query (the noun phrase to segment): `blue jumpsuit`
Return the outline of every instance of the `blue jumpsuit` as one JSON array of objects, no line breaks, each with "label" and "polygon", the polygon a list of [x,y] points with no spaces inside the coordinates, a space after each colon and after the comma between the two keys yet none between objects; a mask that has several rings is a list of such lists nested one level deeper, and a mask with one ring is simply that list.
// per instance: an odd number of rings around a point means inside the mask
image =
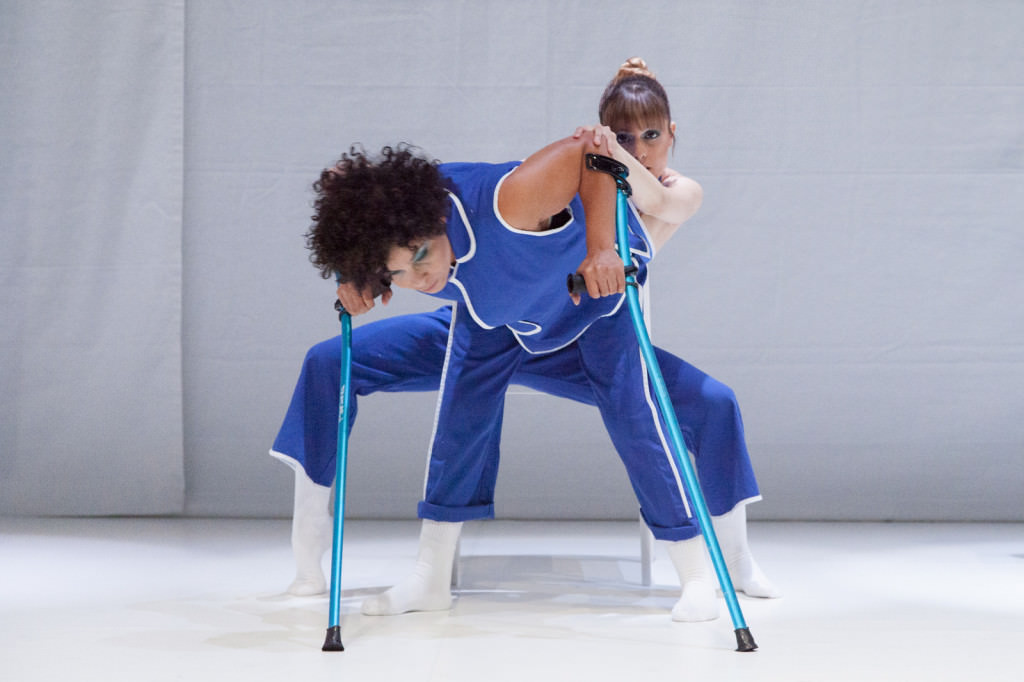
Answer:
[{"label": "blue jumpsuit", "polygon": [[[547,232],[521,232],[506,226],[496,214],[494,198],[499,181],[516,164],[451,164],[440,167],[456,186],[447,231],[458,260],[442,297],[459,298],[452,323],[450,309],[391,318],[356,328],[353,333],[352,416],[359,396],[378,391],[441,390],[425,496],[419,507],[420,517],[451,521],[491,517],[505,389],[510,382],[598,406],[640,501],[642,514],[657,538],[670,540],[688,539],[699,532],[690,514],[673,461],[665,446],[664,427],[650,394],[646,374],[623,297],[585,298],[580,308],[572,305],[564,291],[564,278],[586,255],[578,197],[570,207],[572,222]],[[757,498],[758,491],[746,448],[738,406],[730,389],[671,354],[657,348],[658,359],[689,447],[694,452],[698,475],[712,515],[725,514],[739,502]],[[333,481],[340,339],[336,337],[311,348],[273,451],[299,462],[315,482],[328,486]],[[644,281],[650,248],[642,222],[631,216],[632,247]]]}]

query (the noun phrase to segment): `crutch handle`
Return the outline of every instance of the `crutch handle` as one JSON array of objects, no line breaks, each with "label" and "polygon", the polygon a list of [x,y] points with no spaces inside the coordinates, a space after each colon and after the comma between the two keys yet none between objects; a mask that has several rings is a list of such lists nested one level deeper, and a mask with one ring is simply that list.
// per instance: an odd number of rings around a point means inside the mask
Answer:
[{"label": "crutch handle", "polygon": [[[391,281],[386,277],[382,277],[378,280],[376,280],[371,283],[373,298],[377,298],[390,290]],[[346,312],[340,300],[336,300],[334,304],[335,310],[340,313]],[[341,276],[336,273],[336,281],[340,286],[344,281]]]},{"label": "crutch handle", "polygon": [[[583,275],[577,272],[567,275],[567,287],[570,294],[574,294],[581,293],[586,290],[585,279]],[[638,268],[634,263],[624,267],[624,273],[627,277],[638,273]]]}]

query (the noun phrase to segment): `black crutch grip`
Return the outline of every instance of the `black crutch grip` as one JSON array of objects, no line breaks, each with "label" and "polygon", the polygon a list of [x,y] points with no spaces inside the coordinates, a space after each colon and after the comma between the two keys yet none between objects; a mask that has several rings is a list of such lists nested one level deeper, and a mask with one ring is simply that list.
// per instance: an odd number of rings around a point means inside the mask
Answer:
[{"label": "black crutch grip", "polygon": [[[583,293],[586,289],[584,276],[578,272],[567,275],[567,287],[570,294]],[[627,277],[638,273],[638,268],[634,263],[624,267],[624,273]]]}]

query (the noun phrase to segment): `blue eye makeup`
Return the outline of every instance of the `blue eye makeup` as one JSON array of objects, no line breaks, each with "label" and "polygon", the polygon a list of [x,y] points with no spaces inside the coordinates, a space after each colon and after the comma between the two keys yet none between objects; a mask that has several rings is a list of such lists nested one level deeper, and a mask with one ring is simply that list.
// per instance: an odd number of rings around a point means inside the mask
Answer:
[{"label": "blue eye makeup", "polygon": [[[616,134],[616,141],[623,147],[628,148],[635,145],[637,139],[633,134],[625,132],[620,132]],[[650,141],[658,139],[661,135],[661,131],[657,129],[647,129],[640,134],[640,138],[646,141]]]},{"label": "blue eye makeup", "polygon": [[422,261],[428,256],[430,247],[430,241],[428,240],[423,243],[417,250],[414,254],[412,258],[412,263],[414,264]]}]

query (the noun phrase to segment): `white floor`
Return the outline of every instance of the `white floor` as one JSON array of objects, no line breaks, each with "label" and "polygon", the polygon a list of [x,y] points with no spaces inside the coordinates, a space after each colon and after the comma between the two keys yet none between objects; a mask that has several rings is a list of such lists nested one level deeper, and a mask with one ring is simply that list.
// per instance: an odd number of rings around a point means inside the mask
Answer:
[{"label": "white floor", "polygon": [[678,591],[666,556],[656,553],[653,587],[640,586],[639,535],[634,523],[552,523],[481,522],[466,525],[462,547],[462,588],[451,612],[370,618],[357,613],[361,598],[402,576],[413,560],[418,525],[414,522],[347,522],[343,584],[343,653],[321,653],[327,619],[327,597],[289,598],[280,593],[292,578],[287,522],[249,520],[0,518],[0,680],[7,682],[46,680],[191,680],[322,680],[466,682],[674,679],[808,682],[945,680],[999,682],[1024,679],[1024,524],[856,524],[754,523],[751,528],[752,547],[763,568],[787,593],[781,600],[740,599],[741,608],[760,650],[738,654],[725,602],[720,620],[699,624],[671,623],[668,613]]}]

